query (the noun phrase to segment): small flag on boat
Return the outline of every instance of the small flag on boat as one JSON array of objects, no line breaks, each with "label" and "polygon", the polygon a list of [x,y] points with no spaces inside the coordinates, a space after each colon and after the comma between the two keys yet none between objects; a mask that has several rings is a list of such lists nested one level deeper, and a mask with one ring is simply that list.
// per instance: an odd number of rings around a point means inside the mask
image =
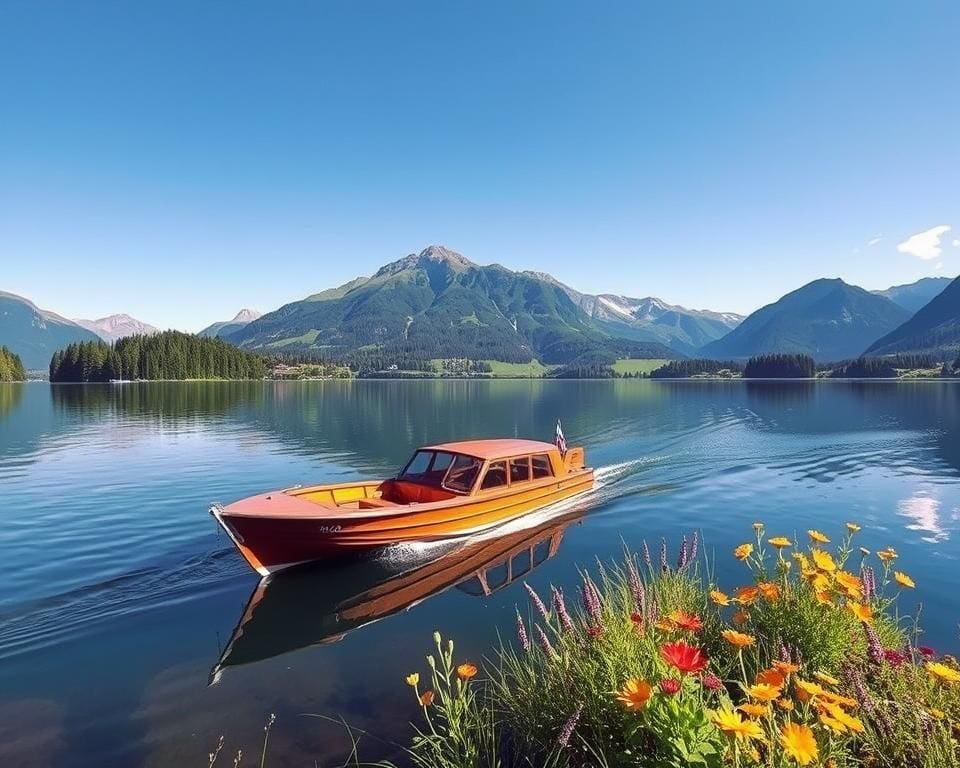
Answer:
[{"label": "small flag on boat", "polygon": [[567,444],[563,432],[560,420],[558,419],[556,426],[555,444],[563,457],[567,451]]}]

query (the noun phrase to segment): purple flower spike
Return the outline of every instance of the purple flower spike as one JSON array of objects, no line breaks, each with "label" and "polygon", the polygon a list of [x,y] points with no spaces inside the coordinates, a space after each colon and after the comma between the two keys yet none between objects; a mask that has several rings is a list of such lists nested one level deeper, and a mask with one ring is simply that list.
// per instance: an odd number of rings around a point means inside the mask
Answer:
[{"label": "purple flower spike", "polygon": [[533,588],[525,582],[524,586],[529,594],[531,601],[537,609],[541,616],[545,621],[549,621],[549,612],[542,600]]},{"label": "purple flower spike", "polygon": [[562,590],[556,587],[552,587],[553,602],[562,630],[568,633],[573,631],[574,627],[572,619],[566,607]]},{"label": "purple flower spike", "polygon": [[557,742],[562,749],[568,747],[570,739],[582,713],[583,709],[583,705],[581,703],[564,724]]},{"label": "purple flower spike", "polygon": [[517,633],[520,644],[525,653],[530,650],[530,644],[523,620],[519,612],[517,612]]}]

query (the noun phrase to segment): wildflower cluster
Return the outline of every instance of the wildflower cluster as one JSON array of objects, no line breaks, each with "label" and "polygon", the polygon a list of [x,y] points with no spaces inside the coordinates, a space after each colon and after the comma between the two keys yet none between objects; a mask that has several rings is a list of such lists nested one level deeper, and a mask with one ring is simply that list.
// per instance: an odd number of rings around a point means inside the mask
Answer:
[{"label": "wildflower cluster", "polygon": [[[528,585],[531,607],[527,621],[517,613],[517,642],[506,645],[489,669],[484,698],[466,696],[468,678],[444,695],[442,679],[432,684],[446,707],[444,719],[460,723],[458,697],[488,714],[471,716],[497,731],[493,741],[532,765],[740,766],[960,766],[960,670],[956,661],[919,644],[919,628],[896,616],[896,600],[903,591],[916,588],[912,577],[896,567],[897,553],[890,547],[874,553],[853,544],[861,526],[848,522],[834,545],[828,533],[811,529],[805,535],[768,535],[762,523],[755,523],[752,538],[732,551],[746,575],[739,585],[725,587],[702,578],[695,537],[685,541],[672,568],[664,541],[654,562],[644,542],[640,559],[628,553],[622,564],[582,573],[578,605],[568,604],[561,589],[553,587],[546,602]],[[417,731],[420,739],[440,738],[437,731]],[[452,658],[442,667],[452,674]]]}]

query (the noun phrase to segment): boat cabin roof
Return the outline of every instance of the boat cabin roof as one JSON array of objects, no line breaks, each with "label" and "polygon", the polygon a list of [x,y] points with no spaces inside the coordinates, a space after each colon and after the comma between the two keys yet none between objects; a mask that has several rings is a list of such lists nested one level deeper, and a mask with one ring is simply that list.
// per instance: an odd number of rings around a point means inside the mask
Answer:
[{"label": "boat cabin roof", "polygon": [[523,439],[487,439],[483,440],[461,441],[421,447],[419,450],[443,451],[465,455],[487,460],[505,458],[525,454],[543,453],[556,450],[556,446],[552,443]]}]

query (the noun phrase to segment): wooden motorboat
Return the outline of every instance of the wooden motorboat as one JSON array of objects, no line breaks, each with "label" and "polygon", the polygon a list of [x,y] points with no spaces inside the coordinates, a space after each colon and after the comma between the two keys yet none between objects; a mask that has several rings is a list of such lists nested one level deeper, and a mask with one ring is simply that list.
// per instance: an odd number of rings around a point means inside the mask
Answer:
[{"label": "wooden motorboat", "polygon": [[210,684],[218,682],[226,669],[254,663],[308,647],[337,642],[350,632],[410,608],[452,587],[482,599],[523,578],[557,553],[567,528],[582,519],[584,509],[564,509],[555,513],[543,512],[491,530],[486,534],[412,556],[412,560],[364,559],[337,566],[320,566],[289,573],[275,579],[263,580],[255,587],[224,650],[210,674]]},{"label": "wooden motorboat", "polygon": [[552,443],[518,439],[495,439],[447,443],[419,448],[398,476],[385,480],[291,488],[253,496],[225,506],[215,504],[209,509],[249,564],[263,577],[285,568],[348,552],[360,552],[402,542],[431,542],[479,534],[500,524],[592,489],[595,471],[585,466],[583,448],[562,450]]}]

